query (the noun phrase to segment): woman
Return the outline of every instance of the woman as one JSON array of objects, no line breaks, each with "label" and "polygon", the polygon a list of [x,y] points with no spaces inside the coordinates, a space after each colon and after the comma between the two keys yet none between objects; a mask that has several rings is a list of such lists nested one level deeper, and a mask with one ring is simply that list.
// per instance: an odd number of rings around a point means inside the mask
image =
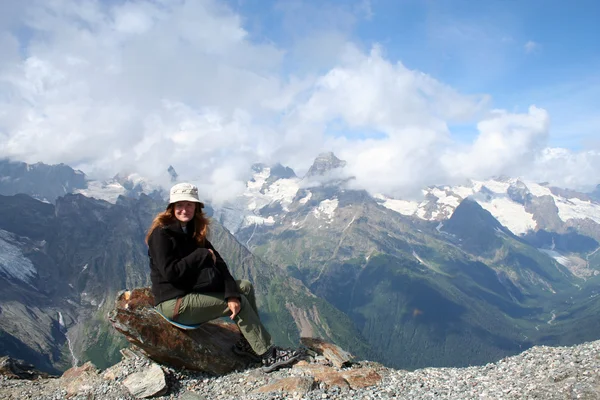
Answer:
[{"label": "woman", "polygon": [[300,357],[298,353],[271,345],[271,337],[259,319],[252,286],[248,280],[235,281],[229,271],[225,262],[206,237],[208,229],[209,221],[202,210],[205,205],[199,200],[197,187],[188,183],[180,183],[171,187],[169,204],[164,212],[157,215],[147,233],[146,240],[149,250],[152,289],[157,309],[168,318],[183,324],[199,324],[219,317],[228,316],[237,324],[242,335],[242,339],[232,347],[235,353],[262,361],[264,371],[268,372],[293,363]]}]

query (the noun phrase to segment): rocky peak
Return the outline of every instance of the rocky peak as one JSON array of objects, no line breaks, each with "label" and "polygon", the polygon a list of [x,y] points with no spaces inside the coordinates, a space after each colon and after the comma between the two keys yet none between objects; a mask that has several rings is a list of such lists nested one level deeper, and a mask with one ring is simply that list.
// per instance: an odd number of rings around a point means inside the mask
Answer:
[{"label": "rocky peak", "polygon": [[270,168],[270,178],[282,179],[286,179],[295,178],[296,176],[295,172],[289,167],[288,167],[281,165],[283,164],[277,163]]},{"label": "rocky peak", "polygon": [[502,232],[508,235],[512,235],[510,231],[501,225],[488,211],[484,209],[474,200],[467,198],[461,202],[455,210],[451,217],[444,225],[443,230],[454,235],[462,241],[463,248],[469,251],[479,254],[485,254],[495,251],[495,249],[502,245],[502,241],[498,237],[497,232]]},{"label": "rocky peak", "polygon": [[510,199],[520,204],[524,205],[532,200],[532,196],[527,186],[520,180],[515,180],[517,181],[512,182],[507,190],[507,193]]},{"label": "rocky peak", "polygon": [[267,165],[263,163],[253,163],[251,167],[251,171],[254,173],[261,173],[266,167],[267,169]]},{"label": "rocky peak", "polygon": [[305,177],[317,176],[321,176],[330,171],[338,168],[342,168],[346,165],[346,161],[341,160],[336,157],[333,152],[326,152],[318,155],[307,173]]},{"label": "rocky peak", "polygon": [[75,170],[65,164],[49,165],[41,163],[31,164],[27,164],[23,162],[15,162],[7,160],[0,160],[0,194],[5,195],[14,195],[20,193],[27,194],[39,200],[51,202],[55,202],[56,198],[79,189],[83,189],[87,187],[87,182],[85,174],[79,170]]},{"label": "rocky peak", "polygon": [[169,165],[167,172],[169,173],[171,180],[171,182],[176,182],[178,177],[178,175],[173,166]]}]

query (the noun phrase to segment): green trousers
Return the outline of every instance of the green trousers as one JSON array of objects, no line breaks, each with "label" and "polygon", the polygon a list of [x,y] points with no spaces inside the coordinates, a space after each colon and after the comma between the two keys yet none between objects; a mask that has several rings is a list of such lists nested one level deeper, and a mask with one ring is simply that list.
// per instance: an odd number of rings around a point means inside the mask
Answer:
[{"label": "green trousers", "polygon": [[[241,308],[234,320],[241,332],[255,352],[260,355],[265,353],[271,345],[271,337],[259,319],[253,287],[248,280],[237,280],[238,289],[241,294]],[[177,322],[184,324],[197,324],[221,317],[231,316],[231,312],[228,307],[223,293],[189,293],[182,298],[177,318]],[[176,298],[162,302],[156,306],[166,318],[173,318]]]}]

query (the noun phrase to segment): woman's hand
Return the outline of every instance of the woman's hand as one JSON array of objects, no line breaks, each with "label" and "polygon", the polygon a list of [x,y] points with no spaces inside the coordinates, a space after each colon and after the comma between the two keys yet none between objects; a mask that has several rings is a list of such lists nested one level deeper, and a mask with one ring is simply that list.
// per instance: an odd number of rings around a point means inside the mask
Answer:
[{"label": "woman's hand", "polygon": [[235,297],[231,297],[227,299],[227,303],[228,307],[232,313],[230,317],[232,321],[237,315],[241,309],[241,304],[239,299]]},{"label": "woman's hand", "polygon": [[213,262],[216,266],[216,256],[213,251],[212,249],[208,249],[208,250],[210,253],[212,257],[213,261]]}]

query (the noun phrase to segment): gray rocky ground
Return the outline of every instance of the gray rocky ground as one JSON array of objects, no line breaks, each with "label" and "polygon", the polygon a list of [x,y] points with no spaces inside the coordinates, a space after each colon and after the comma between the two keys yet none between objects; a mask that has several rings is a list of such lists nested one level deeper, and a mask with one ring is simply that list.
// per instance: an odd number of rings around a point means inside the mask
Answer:
[{"label": "gray rocky ground", "polygon": [[571,347],[534,347],[518,355],[485,365],[462,368],[427,368],[414,371],[393,370],[372,362],[361,362],[340,368],[332,365],[322,356],[311,357],[293,367],[266,374],[256,367],[242,370],[218,377],[158,365],[135,352],[125,350],[122,362],[104,371],[99,371],[89,364],[68,371],[60,378],[41,378],[36,380],[16,379],[5,376],[0,377],[0,399],[103,399],[112,400],[137,398],[155,394],[155,399],[180,399],[191,400],[214,399],[472,399],[600,399],[600,340]]}]

